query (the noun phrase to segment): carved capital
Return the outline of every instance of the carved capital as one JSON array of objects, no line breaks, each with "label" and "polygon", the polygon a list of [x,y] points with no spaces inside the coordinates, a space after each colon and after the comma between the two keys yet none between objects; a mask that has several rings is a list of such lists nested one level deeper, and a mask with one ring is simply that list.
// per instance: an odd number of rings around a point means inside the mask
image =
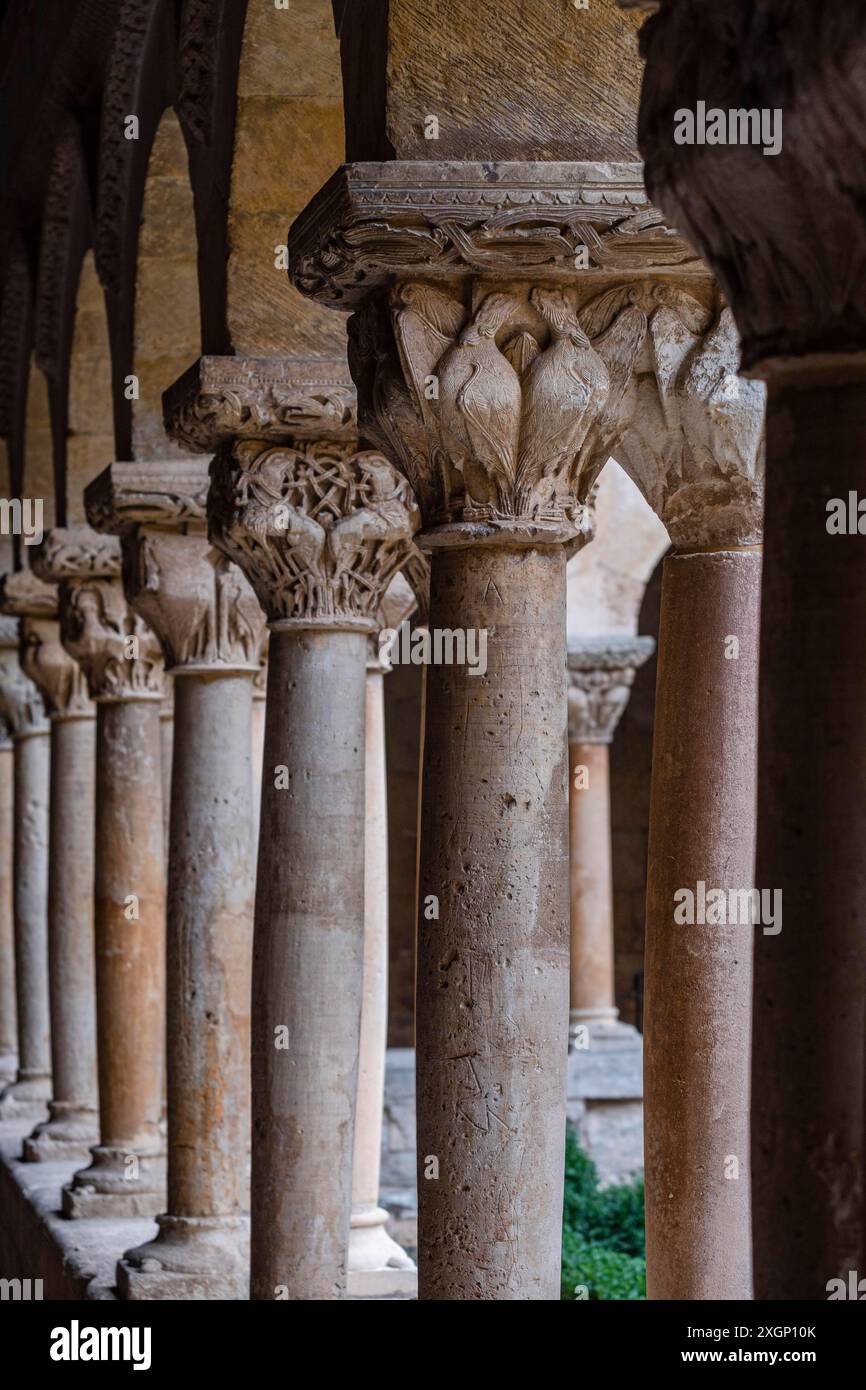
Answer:
[{"label": "carved capital", "polygon": [[123,543],[125,592],[136,611],[160,638],[168,671],[174,675],[227,671],[258,671],[266,620],[258,601],[244,575],[227,557],[212,547],[206,537],[179,535],[141,526]]},{"label": "carved capital", "polygon": [[655,651],[655,640],[650,637],[610,636],[570,641],[567,653],[568,734],[571,743],[607,744],[611,742],[630,695],[636,672]]},{"label": "carved capital", "polygon": [[95,577],[65,584],[61,592],[61,635],[66,650],[82,665],[92,698],[103,702],[162,698],[164,693],[162,653],[156,637],[128,604],[120,578]]},{"label": "carved capital", "polygon": [[137,613],[158,635],[171,674],[236,670],[257,672],[265,622],[260,606],[242,573],[207,542],[206,515],[210,459],[196,458],[113,463],[88,486],[84,495],[89,518],[95,526],[122,534],[124,592]]},{"label": "carved capital", "polygon": [[115,535],[102,535],[86,525],[74,528],[55,528],[45,536],[34,557],[34,568],[46,579],[59,583],[60,636],[65,650],[82,667],[92,699],[99,701],[160,698],[163,686],[162,661],[158,641],[127,604],[121,580],[121,542]]},{"label": "carved capital", "polygon": [[781,360],[819,354],[863,354],[866,349],[866,222],[863,217],[866,130],[863,70],[866,47],[866,7],[859,3],[801,4],[785,0],[666,0],[641,30],[641,50],[646,60],[638,134],[650,194],[693,242],[716,272],[741,332],[743,367],[765,375]]},{"label": "carved capital", "polygon": [[723,306],[717,316],[684,294],[676,301],[659,303],[650,314],[645,354],[629,390],[628,423],[615,454],[665,525],[675,547],[680,550],[716,548],[759,544],[762,540],[766,388],[738,376],[739,341],[731,310]]},{"label": "carved capital", "polygon": [[485,163],[394,161],[345,165],[337,171],[294,223],[289,234],[290,274],[299,291],[343,310],[358,305],[398,277],[421,275],[447,281],[463,275],[523,275],[573,283],[577,267],[598,277],[606,273],[669,271],[706,275],[694,251],[646,198],[641,164],[569,163],[551,161]]},{"label": "carved capital", "polygon": [[243,438],[283,443],[287,438],[353,440],[357,433],[355,391],[345,360],[202,356],[163,396],[165,427],[170,436],[194,452],[212,452]]},{"label": "carved capital", "polygon": [[407,560],[418,521],[417,508],[407,483],[380,454],[331,441],[270,447],[262,441],[242,441],[216,459],[209,501],[211,536],[215,544],[244,571],[272,627],[325,626],[375,628],[379,606],[393,576]]},{"label": "carved capital", "polygon": [[25,675],[35,683],[42,695],[49,714],[57,720],[94,717],[94,708],[89,696],[83,671],[67,652],[61,642],[60,625],[56,620],[40,618],[26,618],[22,620],[21,643],[21,662]]},{"label": "carved capital", "polygon": [[370,300],[350,321],[350,360],[358,386],[362,433],[388,453],[411,482],[419,499],[426,528],[419,539],[425,549],[440,545],[566,542],[574,549],[593,535],[592,491],[599,472],[616,447],[633,404],[629,388],[644,351],[649,321],[659,306],[701,302],[671,284],[629,280],[586,298],[586,282],[566,290],[512,281],[505,290],[465,282],[462,293],[446,293],[426,282],[403,281],[387,297]]},{"label": "carved capital", "polygon": [[0,715],[13,737],[25,737],[32,734],[47,732],[48,725],[41,695],[35,684],[22,670],[19,658],[19,646],[18,619],[4,617],[0,622]]}]

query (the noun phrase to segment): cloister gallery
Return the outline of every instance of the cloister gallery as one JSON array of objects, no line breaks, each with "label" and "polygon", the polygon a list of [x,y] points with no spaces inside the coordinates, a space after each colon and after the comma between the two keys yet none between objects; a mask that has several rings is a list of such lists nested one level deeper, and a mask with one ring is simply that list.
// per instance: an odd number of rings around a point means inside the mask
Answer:
[{"label": "cloister gallery", "polygon": [[20,0],[0,6],[0,434],[3,440],[0,689],[0,1276],[56,1300],[559,1300],[567,1126],[602,1187],[645,1179],[646,1295],[650,1300],[826,1300],[832,1282],[865,1270],[862,1186],[866,1027],[866,565],[859,496],[866,497],[866,8],[855,0]]}]

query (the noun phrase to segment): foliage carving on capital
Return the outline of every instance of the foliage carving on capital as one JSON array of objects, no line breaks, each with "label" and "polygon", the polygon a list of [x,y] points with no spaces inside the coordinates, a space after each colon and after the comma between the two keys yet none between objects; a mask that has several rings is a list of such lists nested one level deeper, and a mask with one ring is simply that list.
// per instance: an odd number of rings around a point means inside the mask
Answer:
[{"label": "foliage carving on capital", "polygon": [[153,633],[129,605],[119,578],[94,577],[64,584],[61,589],[60,616],[62,640],[65,648],[84,669],[91,696],[94,700],[111,701],[149,698],[159,699],[164,695],[163,661],[159,642]]},{"label": "foliage carving on capital", "polygon": [[[426,282],[408,281],[394,287],[389,304],[373,298],[350,319],[350,359],[359,389],[362,433],[388,452],[413,485],[425,520],[424,542],[447,543],[450,532],[486,537],[566,541],[589,537],[592,530],[590,496],[597,477],[622,432],[627,389],[646,336],[651,288],[634,282],[581,303],[576,290],[529,284],[501,289],[481,287],[467,302]],[[659,294],[675,296],[679,291],[661,286]]]},{"label": "foliage carving on capital", "polygon": [[242,572],[202,536],[182,535],[142,526],[124,542],[124,588],[132,606],[161,640],[168,670],[176,674],[185,670],[259,670],[266,623],[260,604]]},{"label": "foliage carving on capital", "polygon": [[380,602],[391,580],[409,556],[419,518],[410,487],[381,454],[332,441],[271,447],[261,442],[243,441],[217,458],[209,501],[211,539],[245,573],[272,626],[313,625],[374,627]]},{"label": "foliage carving on capital", "polygon": [[615,455],[665,525],[674,545],[680,549],[759,544],[762,537],[765,409],[767,392],[763,384],[738,377],[739,340],[730,307],[722,306],[717,316],[684,296],[677,305],[662,304],[650,318],[645,357],[631,387],[628,423]]}]

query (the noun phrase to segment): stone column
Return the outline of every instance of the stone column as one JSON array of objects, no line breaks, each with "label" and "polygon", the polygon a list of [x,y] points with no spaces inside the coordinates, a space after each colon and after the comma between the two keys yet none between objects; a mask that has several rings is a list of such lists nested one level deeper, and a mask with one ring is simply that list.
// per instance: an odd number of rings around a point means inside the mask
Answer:
[{"label": "stone column", "polygon": [[[98,1137],[94,925],[93,921],[94,855],[95,708],[88,696],[83,672],[62,647],[56,619],[27,617],[22,619],[22,659],[25,672],[40,689],[51,720],[48,883],[48,956],[51,1029],[52,1091],[48,1121],[39,1124],[22,1146],[25,1160],[85,1160]],[[33,561],[35,573],[39,572],[39,555]],[[56,605],[56,590],[48,591]]]},{"label": "stone column", "polygon": [[[413,1262],[386,1230],[388,1214],[379,1204],[388,1002],[388,822],[386,766],[384,676],[392,668],[378,641],[371,638],[368,647],[365,712],[365,792],[366,812],[365,845],[363,986],[352,1180],[352,1208],[348,1260],[350,1297],[413,1297],[417,1292],[417,1273]],[[416,605],[410,591],[408,604],[379,617],[389,629],[395,629]]]},{"label": "stone column", "polygon": [[[425,1299],[558,1299],[559,1293],[569,976],[565,636],[565,547],[586,538],[590,489],[619,432],[624,392],[647,332],[639,279],[660,267],[653,246],[620,240],[621,204],[644,202],[635,166],[397,162],[344,166],[290,231],[291,273],[297,288],[335,307],[357,309],[350,323],[350,362],[359,392],[359,420],[365,437],[387,449],[416,489],[425,523],[418,543],[432,554],[430,632],[487,641],[485,663],[437,664],[434,646],[427,687],[418,925],[417,1030],[420,1296]],[[688,279],[694,256],[668,231],[664,258]],[[617,272],[600,293],[591,265]],[[550,237],[550,207],[556,207],[556,236]]]},{"label": "stone column", "polygon": [[[14,746],[8,721],[4,717],[0,726],[0,844],[4,847],[0,861],[0,1087],[14,1081],[17,1071],[17,1023],[14,966],[14,885],[13,862],[14,814]],[[17,647],[17,624],[14,619],[2,618],[0,622],[0,647],[14,652]],[[5,661],[0,656],[0,682],[5,669]],[[4,703],[0,691],[0,707]]]},{"label": "stone column", "polygon": [[[766,519],[762,592],[757,882],[784,902],[783,930],[756,938],[751,1086],[754,1277],[756,1299],[826,1300],[832,1280],[866,1267],[863,1243],[864,1027],[866,1023],[866,860],[864,655],[857,638],[866,618],[866,554],[860,529],[864,476],[864,379],[866,372],[865,229],[862,214],[862,56],[866,42],[866,12],[861,5],[792,6],[781,0],[724,0],[703,8],[675,0],[650,21],[642,35],[646,67],[641,113],[641,143],[651,189],[716,270],[742,336],[742,368],[768,382]],[[671,137],[678,110],[739,109],[746,89],[750,106],[766,113],[778,142],[704,143],[677,145]],[[774,62],[766,61],[766,33],[773,32]]]},{"label": "stone column", "polygon": [[614,931],[609,776],[609,747],[629,697],[636,672],[654,651],[654,639],[613,635],[575,640],[569,646],[567,656],[568,707],[571,934],[570,1037],[573,1046],[586,1044],[589,1031],[604,1031],[618,1020],[614,981]]},{"label": "stone column", "polygon": [[169,853],[170,814],[174,736],[174,696],[173,683],[169,675],[165,677],[166,693],[160,708],[160,760],[162,779],[162,802],[163,810],[165,859],[167,865]]},{"label": "stone column", "polygon": [[342,428],[333,400],[352,401],[344,367],[329,363],[292,365],[204,358],[168,404],[173,426],[187,444],[224,444],[215,465],[209,503],[212,540],[245,572],[268,616],[270,632],[262,805],[253,951],[251,1298],[334,1299],[345,1289],[363,968],[365,795],[364,736],[367,636],[376,629],[379,604],[390,579],[407,557],[416,519],[410,491],[380,454],[358,450],[350,421]]},{"label": "stone column", "polygon": [[683,300],[675,310],[652,315],[646,370],[637,377],[632,422],[616,454],[668,529],[674,548],[663,568],[648,858],[644,1016],[645,1068],[645,1155],[648,1297],[656,1299],[748,1299],[751,1295],[748,1090],[753,944],[760,931],[754,860],[756,771],[758,639],[763,501],[764,388],[737,378],[739,343],[730,310],[719,305],[705,315]]},{"label": "stone column", "polygon": [[164,1153],[159,1131],[165,1030],[164,997],[165,894],[159,727],[160,704],[164,693],[161,655],[156,639],[129,607],[122,592],[120,542],[84,527],[51,531],[40,564],[42,574],[60,584],[61,638],[68,653],[81,665],[97,708],[94,900],[100,1138],[89,1166],[77,1172],[62,1194],[62,1210],[67,1217],[153,1215],[164,1199]]},{"label": "stone column", "polygon": [[[21,668],[18,652],[6,646],[0,652],[3,667],[0,688],[1,710],[13,733],[14,831],[12,846],[15,982],[18,1037],[18,1067],[16,1079],[0,1095],[0,1119],[43,1119],[51,1092],[50,1017],[48,970],[48,922],[47,917],[50,749],[50,729],[39,690]],[[27,572],[4,576],[0,604],[7,614],[50,614],[57,605],[54,596]]]},{"label": "stone column", "polygon": [[259,838],[259,823],[260,819],[266,709],[267,675],[267,635],[266,633],[261,663],[253,684],[252,726],[253,830],[253,845],[257,849]]},{"label": "stone column", "polygon": [[242,1216],[248,1205],[249,1043],[253,886],[251,739],[252,688],[264,635],[264,614],[242,573],[207,542],[205,515],[209,461],[198,459],[114,463],[86,488],[88,517],[96,527],[122,535],[125,592],[136,613],[158,635],[174,687],[174,736],[167,913],[168,1129],[168,1211],[157,1218],[160,1229],[157,1239],[127,1252],[118,1265],[118,1292],[127,1299],[238,1299],[248,1297],[248,1248]]}]

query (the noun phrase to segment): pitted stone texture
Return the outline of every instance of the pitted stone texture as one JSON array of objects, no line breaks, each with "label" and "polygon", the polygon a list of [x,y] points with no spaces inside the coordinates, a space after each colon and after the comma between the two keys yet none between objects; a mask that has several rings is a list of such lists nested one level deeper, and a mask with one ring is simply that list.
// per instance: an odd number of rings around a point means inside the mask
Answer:
[{"label": "pitted stone texture", "polygon": [[[565,667],[565,558],[562,548],[489,548],[436,552],[432,558],[431,627],[493,630],[485,676],[472,676],[464,665],[428,667],[419,901],[420,911],[417,972],[419,1273],[421,1299],[545,1300],[559,1297],[565,1085],[568,1017],[568,880]],[[428,1157],[438,1158],[439,1179],[424,1177]],[[438,917],[424,917],[432,896]]]}]

